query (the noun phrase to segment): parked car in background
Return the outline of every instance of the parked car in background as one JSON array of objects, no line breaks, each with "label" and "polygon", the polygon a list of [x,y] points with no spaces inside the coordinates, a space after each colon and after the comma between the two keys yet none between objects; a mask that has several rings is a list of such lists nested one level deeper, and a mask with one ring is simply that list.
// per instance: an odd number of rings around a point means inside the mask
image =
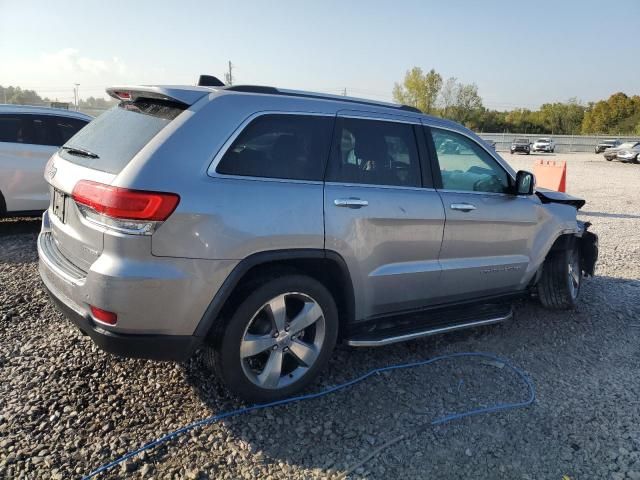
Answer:
[{"label": "parked car in background", "polygon": [[639,159],[640,149],[640,143],[635,146],[630,148],[621,148],[617,151],[616,158],[621,161],[625,162],[638,163]]},{"label": "parked car in background", "polygon": [[265,402],[292,395],[311,382],[327,363],[338,339],[351,346],[379,346],[429,335],[503,321],[511,317],[513,299],[534,294],[547,308],[568,309],[577,305],[583,275],[592,275],[597,256],[597,237],[575,216],[585,200],[537,188],[532,173],[515,171],[474,133],[457,123],[424,115],[412,107],[260,86],[233,85],[229,87],[179,86],[116,87],[107,91],[121,102],[73,137],[50,160],[46,174],[53,193],[38,240],[39,268],[42,281],[62,310],[103,349],[120,355],[167,360],[185,360],[199,347],[221,382],[243,399]]},{"label": "parked car in background", "polygon": [[531,143],[529,139],[523,138],[516,138],[512,143],[509,151],[513,154],[517,152],[522,152],[528,154],[530,154]]},{"label": "parked car in background", "polygon": [[17,105],[0,105],[0,216],[34,215],[41,214],[48,207],[50,200],[50,192],[44,177],[44,169],[47,161],[52,154],[90,121],[92,117],[78,112],[44,107],[36,107]]},{"label": "parked car in background", "polygon": [[598,143],[595,147],[595,153],[597,154],[603,152],[607,149],[610,148],[614,148],[618,147],[621,143],[621,141],[617,139],[613,139],[609,140],[604,140]]},{"label": "parked car in background", "polygon": [[495,150],[496,148],[496,142],[493,140],[489,139],[485,139],[483,138],[482,140],[493,149]]},{"label": "parked car in background", "polygon": [[533,144],[531,148],[532,152],[542,152],[553,153],[555,149],[555,145],[553,140],[548,137],[544,137],[536,140]]},{"label": "parked car in background", "polygon": [[611,161],[617,159],[617,155],[619,151],[632,149],[640,145],[640,141],[632,141],[630,142],[621,143],[618,147],[610,148],[606,149],[604,153],[604,157],[607,161]]}]

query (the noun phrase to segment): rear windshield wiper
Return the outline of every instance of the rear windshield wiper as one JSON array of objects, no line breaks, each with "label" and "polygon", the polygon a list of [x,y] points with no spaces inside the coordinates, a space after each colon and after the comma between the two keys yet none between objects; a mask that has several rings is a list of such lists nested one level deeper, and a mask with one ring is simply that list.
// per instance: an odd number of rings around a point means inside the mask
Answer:
[{"label": "rear windshield wiper", "polygon": [[60,147],[67,152],[72,155],[82,156],[96,159],[100,156],[88,150],[80,148],[67,146]]}]

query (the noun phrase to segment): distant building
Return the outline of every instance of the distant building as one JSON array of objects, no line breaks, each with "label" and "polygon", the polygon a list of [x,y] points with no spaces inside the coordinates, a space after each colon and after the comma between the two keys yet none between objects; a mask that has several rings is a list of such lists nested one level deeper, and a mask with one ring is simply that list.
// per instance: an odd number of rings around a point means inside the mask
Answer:
[{"label": "distant building", "polygon": [[51,102],[50,105],[53,108],[64,109],[69,110],[69,107],[70,103],[68,102]]}]

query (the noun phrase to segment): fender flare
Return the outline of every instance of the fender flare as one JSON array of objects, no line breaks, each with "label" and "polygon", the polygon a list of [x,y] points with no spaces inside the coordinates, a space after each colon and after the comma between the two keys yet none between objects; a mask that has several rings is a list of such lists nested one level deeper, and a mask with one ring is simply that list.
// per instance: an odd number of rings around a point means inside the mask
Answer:
[{"label": "fender flare", "polygon": [[206,337],[214,326],[216,321],[226,302],[230,297],[245,275],[253,268],[263,264],[291,260],[326,260],[336,263],[346,281],[346,294],[351,303],[348,307],[349,315],[353,314],[354,293],[352,280],[346,262],[337,252],[323,249],[286,249],[282,250],[265,251],[253,254],[240,261],[227,277],[205,311],[193,335],[202,338]]}]

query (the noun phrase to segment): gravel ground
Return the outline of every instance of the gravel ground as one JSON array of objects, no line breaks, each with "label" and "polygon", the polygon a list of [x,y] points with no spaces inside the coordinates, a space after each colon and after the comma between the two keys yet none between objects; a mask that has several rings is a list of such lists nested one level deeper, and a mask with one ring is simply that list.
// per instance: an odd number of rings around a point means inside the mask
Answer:
[{"label": "gravel ground", "polygon": [[[109,471],[103,478],[334,478],[388,440],[405,433],[405,437],[350,474],[350,478],[445,478],[564,479],[640,479],[640,361],[638,338],[640,331],[640,215],[637,210],[640,166],[605,162],[600,155],[546,155],[568,160],[568,190],[589,200],[580,217],[594,223],[592,230],[600,235],[600,258],[596,277],[584,283],[580,308],[570,312],[548,312],[532,301],[519,306],[513,322],[375,349],[338,348],[328,369],[310,390],[345,381],[375,367],[464,351],[494,352],[528,372],[537,386],[537,402],[529,408],[462,420],[433,428],[424,426],[434,417],[492,403],[525,399],[527,389],[502,365],[464,358],[376,377],[349,390],[323,398],[267,410],[201,428]],[[64,319],[48,302],[39,282],[35,241],[39,225],[37,220],[6,220],[0,224],[0,478],[75,478],[163,433],[241,404],[227,395],[205,369],[199,356],[184,364],[158,363],[117,358],[101,352]],[[530,168],[536,156],[505,156],[516,168]]]}]

